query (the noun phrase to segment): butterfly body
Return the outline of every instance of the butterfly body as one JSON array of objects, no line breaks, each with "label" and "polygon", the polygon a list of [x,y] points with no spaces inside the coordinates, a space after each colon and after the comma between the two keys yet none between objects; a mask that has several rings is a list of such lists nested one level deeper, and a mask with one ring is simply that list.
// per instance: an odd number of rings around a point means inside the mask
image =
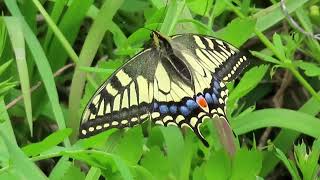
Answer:
[{"label": "butterfly body", "polygon": [[131,59],[122,67],[115,72],[96,92],[88,104],[82,116],[82,120],[80,130],[80,137],[88,137],[111,128],[120,128],[131,127],[140,124],[149,118],[157,124],[164,125],[175,125],[181,128],[186,127],[191,128],[207,147],[208,143],[201,134],[199,128],[205,118],[213,118],[218,117],[226,119],[226,102],[228,95],[228,91],[224,83],[235,79],[248,64],[246,57],[233,46],[225,42],[212,37],[193,34],[183,34],[170,37],[166,37],[155,31],[152,33],[153,43],[150,48],[146,49],[139,53]]}]

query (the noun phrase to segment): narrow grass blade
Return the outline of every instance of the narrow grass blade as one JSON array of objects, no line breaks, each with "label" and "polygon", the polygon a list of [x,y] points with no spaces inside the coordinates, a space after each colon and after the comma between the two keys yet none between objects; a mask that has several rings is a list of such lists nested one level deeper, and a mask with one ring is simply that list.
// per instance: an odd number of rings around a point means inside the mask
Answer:
[{"label": "narrow grass blade", "polygon": [[[103,5],[100,10],[95,20],[88,33],[88,35],[85,41],[79,57],[80,60],[77,65],[72,81],[69,97],[69,116],[68,127],[71,127],[73,129],[79,129],[79,124],[80,116],[79,118],[80,101],[85,83],[86,73],[80,71],[78,68],[84,66],[89,66],[93,60],[101,42],[103,40],[105,32],[107,31],[109,27],[112,22],[112,18],[117,11],[120,7],[123,1],[124,0],[107,0]],[[76,138],[77,132],[76,130],[72,137],[74,141]]]},{"label": "narrow grass blade", "polygon": [[[64,129],[66,127],[65,124],[64,117],[60,106],[57,92],[52,71],[48,62],[48,60],[42,48],[40,43],[35,35],[24,19],[23,20],[22,15],[16,3],[16,1],[10,0],[4,0],[5,3],[12,15],[19,18],[20,19],[25,39],[33,56],[38,69],[40,74],[43,81],[44,86],[47,92],[56,121],[60,129]],[[65,140],[65,145],[69,145],[70,144],[68,140]]]},{"label": "narrow grass blade", "polygon": [[21,88],[22,93],[24,102],[25,110],[26,115],[31,135],[32,137],[33,133],[33,129],[32,110],[31,100],[30,89],[30,84],[28,70],[26,59],[25,48],[24,36],[22,30],[21,23],[19,19],[14,17],[5,17],[4,19],[6,23],[8,31],[9,37],[10,37],[12,46],[15,54],[18,72],[20,80]]},{"label": "narrow grass blade", "polygon": [[2,132],[7,135],[6,136],[12,143],[16,143],[16,141],[15,137],[9,116],[6,110],[5,105],[3,98],[4,97],[0,97],[0,132]]}]

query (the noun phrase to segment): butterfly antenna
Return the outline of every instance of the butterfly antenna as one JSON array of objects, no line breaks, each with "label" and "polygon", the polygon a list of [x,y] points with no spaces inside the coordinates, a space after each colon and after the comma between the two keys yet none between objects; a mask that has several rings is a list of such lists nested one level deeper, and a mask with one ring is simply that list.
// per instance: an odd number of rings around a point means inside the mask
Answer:
[{"label": "butterfly antenna", "polygon": [[142,28],[147,30],[151,32],[154,32],[155,30],[145,27],[142,27]]}]

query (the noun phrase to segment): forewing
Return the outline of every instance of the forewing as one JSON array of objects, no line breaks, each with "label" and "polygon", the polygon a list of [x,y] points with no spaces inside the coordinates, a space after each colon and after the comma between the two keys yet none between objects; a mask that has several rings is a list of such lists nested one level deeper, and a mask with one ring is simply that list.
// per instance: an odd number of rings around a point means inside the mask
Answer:
[{"label": "forewing", "polygon": [[236,48],[230,44],[226,42],[210,36],[199,35],[195,34],[183,34],[181,35],[176,35],[172,37],[173,44],[179,49],[186,49],[192,56],[196,57],[201,66],[206,69],[210,71],[217,79],[229,82],[237,78],[243,70],[249,63],[248,58],[244,55],[248,54],[244,51],[240,51]]},{"label": "forewing", "polygon": [[91,99],[85,109],[82,116],[82,120],[80,128],[80,137],[83,138],[91,136],[111,128],[121,128],[130,127],[142,123],[147,118],[148,118],[152,109],[151,103],[153,99],[153,82],[155,70],[158,62],[159,62],[159,58],[154,49],[146,49],[135,56],[119,69],[103,84],[100,87]]}]

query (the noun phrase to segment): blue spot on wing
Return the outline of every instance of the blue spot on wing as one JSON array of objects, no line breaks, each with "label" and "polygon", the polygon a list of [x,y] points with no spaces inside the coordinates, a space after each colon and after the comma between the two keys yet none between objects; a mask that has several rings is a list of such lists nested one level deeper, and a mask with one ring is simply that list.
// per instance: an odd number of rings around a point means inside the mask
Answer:
[{"label": "blue spot on wing", "polygon": [[179,108],[182,115],[184,116],[188,116],[190,113],[190,111],[186,106],[182,106]]},{"label": "blue spot on wing", "polygon": [[169,108],[171,113],[175,114],[176,112],[177,114],[177,106],[175,105],[171,105],[173,106],[169,106],[171,107]]},{"label": "blue spot on wing", "polygon": [[214,94],[218,95],[219,93],[216,88],[213,88],[213,90]]},{"label": "blue spot on wing", "polygon": [[214,87],[214,88],[218,90],[220,87],[219,82],[216,80],[215,79],[213,83]]},{"label": "blue spot on wing", "polygon": [[198,104],[193,100],[189,99],[188,101],[187,99],[186,106],[191,110],[198,108]]},{"label": "blue spot on wing", "polygon": [[169,112],[168,106],[166,105],[160,105],[159,108],[161,114],[164,114]]},{"label": "blue spot on wing", "polygon": [[154,103],[153,105],[153,109],[157,109],[158,107],[158,103]]},{"label": "blue spot on wing", "polygon": [[219,103],[218,102],[217,96],[216,96],[214,92],[212,95],[212,98],[215,104]]},{"label": "blue spot on wing", "polygon": [[206,93],[205,96],[206,101],[210,104],[210,103],[214,103],[214,101],[212,97],[209,93]]}]

